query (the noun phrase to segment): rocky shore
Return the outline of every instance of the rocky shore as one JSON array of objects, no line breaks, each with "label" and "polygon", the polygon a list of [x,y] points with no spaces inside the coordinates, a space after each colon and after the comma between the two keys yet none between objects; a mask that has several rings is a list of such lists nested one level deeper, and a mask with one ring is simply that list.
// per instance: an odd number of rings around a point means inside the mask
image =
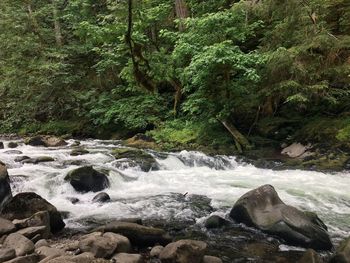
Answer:
[{"label": "rocky shore", "polygon": [[[52,204],[34,192],[12,194],[9,177],[5,163],[0,162],[0,262],[17,263],[64,263],[85,262],[146,263],[209,263],[232,262],[297,262],[301,263],[318,262],[342,263],[350,262],[350,239],[346,239],[334,249],[326,224],[314,213],[302,211],[283,202],[272,185],[264,185],[246,193],[227,211],[226,216],[213,215],[207,218],[200,228],[186,222],[180,222],[170,218],[166,220],[144,220],[140,218],[127,218],[117,221],[112,219],[107,222],[95,222],[89,229],[73,230],[65,227],[65,211],[60,211]],[[97,192],[92,202],[104,204],[111,201],[109,195],[103,191],[110,186],[110,177],[88,165],[84,165],[69,172],[64,179],[79,193]],[[131,165],[138,165],[142,170],[157,169],[157,164],[152,156],[139,149],[127,148],[114,150],[112,154],[121,167],[127,162]],[[34,137],[24,142],[33,146],[56,147],[65,145],[65,140],[53,137]],[[205,196],[193,196],[191,202],[197,210],[211,210]],[[77,144],[71,155],[82,155],[88,152]],[[280,249],[280,245],[295,246],[306,249],[293,251]],[[24,162],[35,159],[32,164],[40,163],[39,157],[29,157],[17,161]],[[72,198],[72,204],[79,202],[77,198]],[[10,148],[16,148],[15,144],[11,144]]]}]

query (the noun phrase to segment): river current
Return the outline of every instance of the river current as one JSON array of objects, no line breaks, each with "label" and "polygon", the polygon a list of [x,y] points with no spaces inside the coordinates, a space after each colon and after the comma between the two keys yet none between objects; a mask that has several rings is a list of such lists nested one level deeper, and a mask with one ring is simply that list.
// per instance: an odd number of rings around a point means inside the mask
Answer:
[{"label": "river current", "polygon": [[[330,235],[335,243],[350,235],[350,173],[346,172],[334,173],[326,173],[296,170],[277,171],[257,168],[249,164],[237,161],[235,157],[223,156],[211,157],[199,152],[156,153],[151,151],[160,166],[160,170],[155,171],[143,172],[136,167],[129,167],[121,160],[117,160],[110,154],[111,150],[117,147],[122,147],[119,141],[85,140],[81,141],[81,146],[88,150],[89,154],[77,156],[69,156],[75,140],[69,140],[67,146],[55,148],[35,147],[25,145],[19,140],[19,147],[15,149],[9,149],[5,140],[5,149],[0,149],[0,159],[8,165],[8,169],[12,184],[12,189],[14,193],[31,191],[37,193],[57,207],[61,211],[68,212],[66,223],[69,228],[82,228],[87,219],[108,220],[124,218],[139,217],[145,219],[164,219],[195,220],[200,226],[210,214],[198,213],[185,204],[187,198],[176,198],[180,195],[199,195],[209,197],[211,205],[215,210],[212,214],[227,215],[237,199],[248,191],[264,184],[269,184],[273,185],[283,201],[302,210],[306,210],[316,212],[329,228]],[[83,194],[76,192],[70,184],[64,180],[65,175],[71,170],[80,166],[72,164],[72,160],[80,161],[80,165],[92,165],[97,169],[109,170],[110,188],[104,190],[111,196],[112,202],[101,204],[91,202],[96,193],[87,193]],[[23,155],[31,157],[48,156],[53,157],[56,161],[36,164],[24,164],[15,162],[15,158]],[[72,205],[71,198],[79,198],[78,203]]]}]

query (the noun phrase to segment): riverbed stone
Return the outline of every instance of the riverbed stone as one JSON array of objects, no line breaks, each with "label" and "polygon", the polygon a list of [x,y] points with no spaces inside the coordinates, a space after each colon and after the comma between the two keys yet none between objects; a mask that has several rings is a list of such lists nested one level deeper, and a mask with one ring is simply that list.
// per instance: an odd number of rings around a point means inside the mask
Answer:
[{"label": "riverbed stone", "polygon": [[48,230],[49,233],[50,231],[50,216],[48,212],[49,211],[40,211],[31,216],[31,217],[20,220],[17,219],[13,220],[13,224],[18,228],[20,229],[24,228],[31,227],[45,226]]},{"label": "riverbed stone", "polygon": [[3,208],[3,207],[12,197],[12,193],[10,185],[10,181],[7,169],[5,164],[0,161],[0,213]]},{"label": "riverbed stone", "polygon": [[4,242],[3,246],[6,248],[14,249],[17,257],[19,256],[23,256],[31,253],[34,252],[34,243],[30,240],[24,236],[18,233],[13,233],[9,235],[8,235]]},{"label": "riverbed stone", "polygon": [[112,155],[118,160],[119,159],[125,159],[129,164],[129,166],[134,167],[140,167],[141,170],[147,172],[151,170],[156,170],[160,169],[154,157],[150,154],[144,151],[139,149],[129,148],[117,148],[112,151]]},{"label": "riverbed stone", "polygon": [[108,187],[109,187],[110,184],[107,176],[104,174],[95,170],[92,166],[85,166],[73,170],[69,172],[65,178],[65,180],[70,182],[70,183],[76,191],[81,192],[90,192],[88,191],[96,192],[100,191]]},{"label": "riverbed stone", "polygon": [[18,147],[18,143],[14,142],[9,142],[7,146],[9,147],[7,148],[17,148]]},{"label": "riverbed stone", "polygon": [[30,157],[28,156],[18,156],[13,160],[16,162],[21,162],[25,160],[30,159]]},{"label": "riverbed stone", "polygon": [[0,261],[1,263],[12,259],[16,257],[16,253],[14,249],[8,248],[0,248]]},{"label": "riverbed stone", "polygon": [[163,246],[158,246],[160,245],[153,247],[150,252],[150,256],[153,257],[159,257],[160,254],[164,248]]},{"label": "riverbed stone", "polygon": [[[117,248],[118,244],[116,241],[116,238],[111,235],[102,235],[102,233],[93,233],[95,234],[90,234],[82,237],[79,243],[79,249],[83,252],[89,252],[93,254],[96,258],[110,258],[115,252]],[[114,233],[109,233],[112,234]]]},{"label": "riverbed stone", "polygon": [[23,152],[19,150],[8,150],[4,152],[5,154],[14,155],[18,155],[23,154]]},{"label": "riverbed stone", "polygon": [[143,263],[143,260],[141,255],[139,254],[133,254],[123,253],[119,253],[113,257],[114,262],[117,263]]},{"label": "riverbed stone", "polygon": [[34,227],[27,227],[16,232],[30,239],[36,239],[36,241],[43,238],[49,238],[50,234],[50,232],[47,226],[38,226]]},{"label": "riverbed stone", "polygon": [[335,253],[333,257],[331,258],[330,263],[350,263],[350,237],[341,242]]},{"label": "riverbed stone", "polygon": [[10,221],[6,219],[0,217],[0,237],[6,234],[8,234],[14,232],[16,229],[15,225]]},{"label": "riverbed stone", "polygon": [[110,201],[111,200],[110,196],[106,193],[104,192],[102,192],[98,194],[92,199],[92,202],[101,203],[105,203]]},{"label": "riverbed stone", "polygon": [[[38,263],[39,261],[40,260],[38,255],[36,254],[29,254],[31,255],[27,255],[18,257],[6,262],[7,263]],[[63,261],[62,263],[64,263]]]},{"label": "riverbed stone", "polygon": [[171,237],[163,230],[158,228],[148,227],[134,223],[123,222],[115,221],[97,229],[100,231],[107,232],[111,232],[115,233],[120,234],[128,238],[132,244],[137,246],[142,247],[152,246],[158,244],[165,245],[171,242]]},{"label": "riverbed stone", "polygon": [[24,140],[25,144],[33,146],[37,146],[54,147],[64,146],[67,145],[67,141],[66,143],[63,139],[53,136],[33,136],[35,137],[31,137]]},{"label": "riverbed stone", "polygon": [[4,143],[2,142],[0,142],[0,149],[4,149]]},{"label": "riverbed stone", "polygon": [[65,225],[61,215],[53,205],[44,199],[40,196],[34,193],[30,192],[26,192],[24,193],[20,193],[13,197],[11,201],[5,205],[2,212],[2,216],[10,220],[19,219],[24,219],[32,217],[36,213],[42,211],[47,211],[49,215],[50,219],[50,228],[52,233],[55,233],[63,229]]},{"label": "riverbed stone", "polygon": [[89,154],[89,151],[83,148],[75,148],[77,149],[73,149],[70,154],[72,156],[77,156],[82,155]]},{"label": "riverbed stone", "polygon": [[60,249],[54,248],[47,246],[42,246],[36,249],[35,250],[35,251],[40,257],[42,259],[49,257],[50,258],[55,258],[61,256],[65,254],[65,251],[64,251]]},{"label": "riverbed stone", "polygon": [[[316,251],[312,250],[314,249],[309,249],[307,250],[306,250],[301,258],[297,263],[320,263],[322,262]],[[339,263],[341,263],[340,261]]]},{"label": "riverbed stone", "polygon": [[43,246],[49,246],[49,245],[46,239],[42,239],[38,240],[35,244],[35,249],[37,249]]},{"label": "riverbed stone", "polygon": [[217,228],[221,228],[221,227],[229,225],[230,223],[229,221],[217,215],[211,215],[205,222],[205,227],[209,229]]},{"label": "riverbed stone", "polygon": [[186,240],[180,240],[175,242],[168,244],[161,252],[159,257],[162,263],[202,263],[203,258],[207,249],[207,245],[204,241]]},{"label": "riverbed stone", "polygon": [[313,248],[319,250],[329,250],[333,247],[325,225],[314,213],[306,213],[299,210],[282,202],[272,185],[264,185],[245,194],[235,203],[230,213],[230,217],[238,223],[243,223],[251,227],[255,227],[263,231],[280,237],[288,243],[294,245],[302,246],[308,248]]},{"label": "riverbed stone", "polygon": [[208,256],[206,254],[203,258],[203,259],[202,263],[222,263],[222,260],[220,258],[212,256]]}]

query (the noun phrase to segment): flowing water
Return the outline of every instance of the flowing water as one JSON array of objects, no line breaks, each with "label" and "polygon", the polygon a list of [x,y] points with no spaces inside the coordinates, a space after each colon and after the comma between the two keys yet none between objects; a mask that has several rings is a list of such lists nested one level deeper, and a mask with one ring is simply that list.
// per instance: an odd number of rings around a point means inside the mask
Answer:
[{"label": "flowing water", "polygon": [[[296,170],[277,171],[257,168],[249,164],[237,162],[234,157],[222,156],[210,157],[198,152],[158,153],[152,152],[161,168],[156,171],[143,172],[136,167],[131,168],[126,165],[122,165],[110,154],[111,150],[117,147],[122,147],[118,141],[85,140],[81,142],[81,146],[88,150],[89,154],[74,157],[69,155],[73,147],[74,140],[70,140],[67,146],[56,148],[33,147],[25,145],[19,141],[19,147],[15,149],[8,149],[5,141],[5,149],[0,150],[0,159],[8,165],[14,193],[29,191],[35,192],[53,204],[61,211],[70,212],[66,222],[68,227],[79,228],[89,219],[106,220],[135,217],[152,220],[159,219],[193,220],[199,225],[210,215],[210,211],[198,211],[187,204],[188,199],[182,194],[207,196],[215,214],[226,215],[237,199],[246,192],[263,184],[270,184],[274,186],[283,201],[302,210],[315,211],[328,226],[332,239],[336,243],[341,239],[350,235],[350,173],[339,173],[331,174],[316,172]],[[110,188],[104,190],[111,196],[112,202],[104,204],[91,203],[95,193],[78,194],[64,179],[65,175],[71,170],[80,166],[70,164],[72,160],[79,161],[83,164],[92,164],[96,169],[109,169]],[[15,158],[24,155],[31,157],[48,156],[55,158],[54,162],[35,164],[24,164],[14,161]],[[70,198],[77,198],[81,201],[72,205]]]}]

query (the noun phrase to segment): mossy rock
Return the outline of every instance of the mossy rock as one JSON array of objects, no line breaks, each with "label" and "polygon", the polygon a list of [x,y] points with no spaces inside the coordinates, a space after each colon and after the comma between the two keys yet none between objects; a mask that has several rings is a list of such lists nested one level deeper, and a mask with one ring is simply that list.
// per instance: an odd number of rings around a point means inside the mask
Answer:
[{"label": "mossy rock", "polygon": [[129,148],[117,148],[112,151],[112,155],[117,159],[126,159],[130,162],[130,166],[133,167],[137,166],[141,168],[141,170],[147,172],[151,170],[155,170],[159,169],[159,167],[154,157],[150,154],[144,151],[139,149]]}]

